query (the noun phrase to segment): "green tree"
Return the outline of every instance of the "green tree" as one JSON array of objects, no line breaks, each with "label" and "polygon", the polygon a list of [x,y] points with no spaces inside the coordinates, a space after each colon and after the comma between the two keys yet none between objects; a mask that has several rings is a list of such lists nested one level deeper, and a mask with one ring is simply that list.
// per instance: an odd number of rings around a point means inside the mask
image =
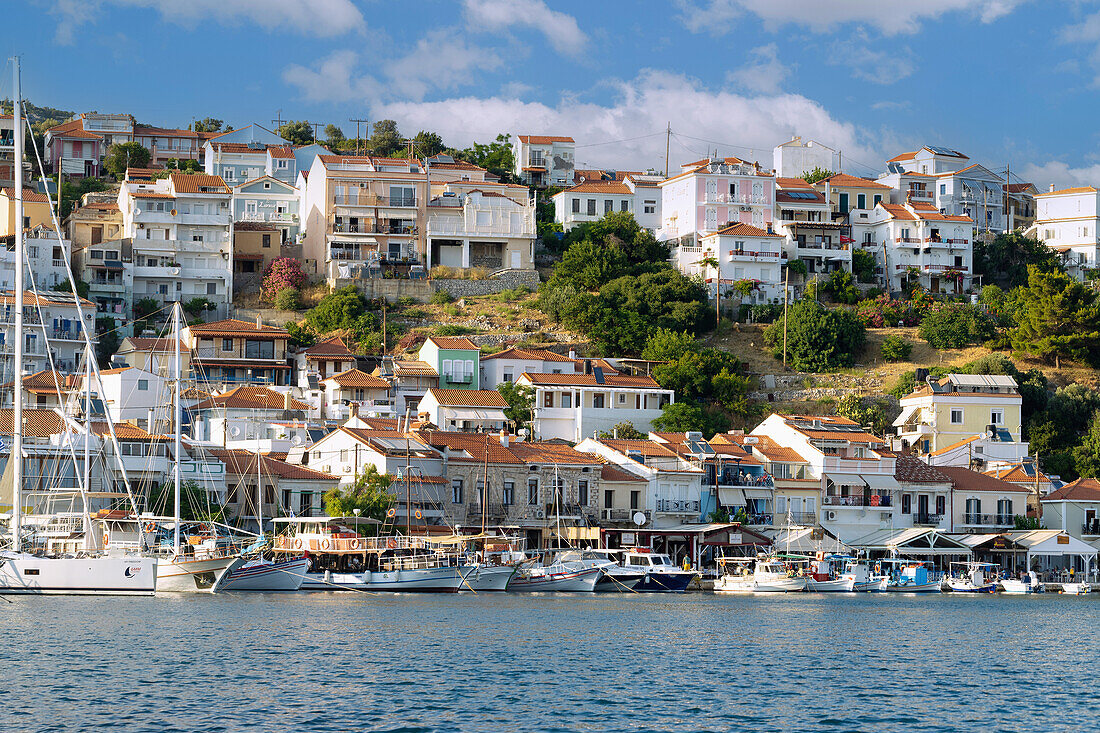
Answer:
[{"label": "green tree", "polygon": [[299,291],[291,287],[285,287],[278,292],[273,303],[277,309],[288,311],[298,311],[301,307],[301,300]]},{"label": "green tree", "polygon": [[924,316],[919,327],[919,335],[936,349],[959,348],[984,342],[992,338],[997,331],[992,319],[980,309],[968,303],[950,303],[932,307]]},{"label": "green tree", "polygon": [[395,503],[394,496],[388,491],[395,481],[391,475],[380,473],[374,465],[369,465],[365,471],[359,475],[351,486],[344,489],[337,488],[331,490],[324,495],[325,511],[332,517],[345,517],[358,516],[384,520],[387,512]]},{"label": "green tree", "polygon": [[822,289],[827,294],[836,302],[846,304],[853,305],[859,301],[860,295],[858,289],[854,286],[852,274],[842,269],[838,269],[832,272]]},{"label": "green tree", "polygon": [[872,253],[862,248],[854,248],[852,254],[852,268],[859,283],[870,283],[874,281],[875,267],[875,259]]},{"label": "green tree", "polygon": [[886,336],[882,343],[880,352],[882,357],[888,361],[895,362],[907,360],[911,354],[913,346],[911,342],[900,336],[892,334]]},{"label": "green tree", "polygon": [[503,382],[497,386],[497,390],[509,405],[504,411],[505,417],[514,422],[517,429],[526,426],[532,419],[535,392],[532,387],[517,384],[513,382]]},{"label": "green tree", "polygon": [[[853,365],[857,353],[862,349],[865,339],[865,329],[854,314],[843,310],[830,310],[812,300],[801,300],[788,309],[787,324],[787,344],[788,364],[797,371],[820,372]],[[776,359],[783,357],[783,321],[777,321],[765,330],[765,343],[772,347]]]},{"label": "green tree", "polygon": [[368,311],[369,302],[352,284],[329,293],[314,307],[306,313],[305,322],[313,332],[323,335],[337,330],[347,329],[360,338],[379,327],[378,317]]},{"label": "green tree", "polygon": [[299,348],[307,348],[313,345],[317,342],[317,337],[315,333],[307,327],[304,328],[296,322],[291,321],[286,323],[284,327],[288,331],[289,337],[288,341],[290,345]]},{"label": "green tree", "polygon": [[[184,480],[180,494],[181,519],[188,521],[224,521],[224,513],[211,502],[209,496],[202,486],[192,480]],[[169,513],[173,511],[174,504],[175,482],[170,480],[149,489],[147,496],[147,510],[156,513]]]},{"label": "green tree", "polygon": [[383,157],[393,157],[404,152],[405,147],[404,139],[399,130],[396,121],[388,118],[374,123],[372,134],[367,143],[369,149],[372,154]]},{"label": "green tree", "polygon": [[204,311],[211,311],[216,309],[216,304],[208,299],[202,296],[193,298],[182,304],[183,310],[189,315],[194,318],[199,317]]},{"label": "green tree", "polygon": [[1044,271],[1059,271],[1061,267],[1057,254],[1037,239],[1025,236],[1017,232],[997,234],[989,243],[978,239],[973,244],[973,259],[974,273],[983,277],[983,284],[995,284],[1006,289],[1027,285],[1029,281],[1029,271],[1032,266]]},{"label": "green tree", "polygon": [[[76,280],[76,287],[77,295],[82,298],[87,299],[89,294],[90,286],[86,281],[80,280]],[[70,282],[66,281],[55,284],[50,290],[60,292],[72,292],[72,287]]]},{"label": "green tree", "polygon": [[96,317],[96,324],[97,341],[95,349],[96,360],[101,368],[107,368],[113,355],[117,350],[122,339],[116,329],[116,323],[114,319],[109,317]]},{"label": "green tree", "polygon": [[646,439],[647,435],[637,430],[631,421],[623,421],[616,423],[611,431],[602,431],[598,433],[598,438],[604,440],[610,439],[629,440],[637,440]]},{"label": "green tree", "polygon": [[278,135],[294,145],[306,145],[314,142],[313,127],[305,120],[289,121],[278,127],[276,131]]},{"label": "green tree", "polygon": [[1017,326],[1010,334],[1013,348],[1034,355],[1059,367],[1062,357],[1100,364],[1100,307],[1096,292],[1061,272],[1044,270],[1035,265],[1028,267],[1028,285],[1019,297],[1016,313]]},{"label": "green tree", "polygon": [[421,130],[414,137],[415,153],[422,157],[431,157],[445,151],[446,147],[441,136],[437,133],[431,131]]},{"label": "green tree", "polygon": [[839,400],[836,407],[836,415],[850,419],[862,426],[870,425],[875,433],[882,434],[890,423],[887,418],[886,407],[882,399],[878,399],[849,394]]},{"label": "green tree", "polygon": [[328,147],[334,151],[343,146],[346,142],[346,138],[341,128],[331,123],[325,126],[324,132]]},{"label": "green tree", "polygon": [[730,426],[730,422],[727,416],[719,410],[707,409],[697,404],[685,402],[676,402],[665,405],[661,414],[652,420],[653,429],[658,432],[681,432],[698,431],[708,438],[728,430]]},{"label": "green tree", "polygon": [[802,177],[804,180],[811,184],[819,182],[836,174],[836,172],[815,166],[815,168],[811,171],[803,172]]},{"label": "green tree", "polygon": [[493,142],[485,144],[474,142],[472,146],[460,151],[456,151],[455,157],[482,167],[495,175],[499,176],[503,182],[514,182],[514,157],[510,134],[498,134]]},{"label": "green tree", "polygon": [[193,128],[194,132],[217,132],[221,130],[223,126],[223,120],[210,117],[195,121]]},{"label": "green tree", "polygon": [[108,149],[103,161],[103,167],[117,179],[122,180],[125,176],[127,168],[144,168],[148,167],[151,157],[150,151],[137,142],[113,143]]}]

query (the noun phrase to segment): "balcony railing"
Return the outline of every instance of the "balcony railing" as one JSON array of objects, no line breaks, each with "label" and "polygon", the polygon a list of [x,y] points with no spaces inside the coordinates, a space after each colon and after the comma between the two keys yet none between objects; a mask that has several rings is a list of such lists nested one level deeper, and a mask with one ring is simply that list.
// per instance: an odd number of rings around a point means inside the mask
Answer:
[{"label": "balcony railing", "polygon": [[964,516],[963,524],[973,526],[1000,526],[1002,527],[1014,525],[1014,517],[1010,515],[1000,514],[980,514],[967,512]]},{"label": "balcony railing", "polygon": [[262,222],[285,223],[295,223],[298,219],[298,215],[284,212],[245,212],[238,220],[246,222]]},{"label": "balcony railing", "polygon": [[893,507],[893,497],[888,493],[885,492],[880,494],[860,494],[845,496],[840,496],[828,495],[823,498],[823,504],[829,506],[860,507]]},{"label": "balcony railing", "polygon": [[753,205],[766,205],[770,203],[769,197],[763,195],[741,194],[732,194],[708,192],[705,196],[705,203],[712,203],[740,204]]},{"label": "balcony railing", "polygon": [[413,208],[417,207],[416,197],[391,197],[365,193],[357,195],[334,195],[334,205],[355,206],[385,206],[392,207]]},{"label": "balcony railing", "polygon": [[698,513],[700,510],[700,502],[697,500],[677,500],[659,499],[656,503],[656,509],[658,512],[679,513]]},{"label": "balcony railing", "polygon": [[[503,517],[507,515],[507,507],[501,503],[490,503],[485,506],[484,514],[488,517]],[[467,522],[473,517],[479,517],[483,515],[482,503],[471,503],[467,505]]]},{"label": "balcony railing", "polygon": [[774,259],[778,260],[780,256],[779,252],[744,250],[735,250],[729,252],[730,258],[766,259]]},{"label": "balcony railing", "polygon": [[1100,520],[1093,520],[1082,525],[1082,535],[1100,535]]},{"label": "balcony railing", "polygon": [[796,525],[809,525],[816,524],[817,520],[817,515],[813,512],[800,512],[780,513],[777,512],[774,516],[774,523],[779,526]]},{"label": "balcony railing", "polygon": [[918,512],[912,515],[913,519],[912,519],[914,526],[936,526],[940,525],[943,519],[943,514],[922,513]]},{"label": "balcony railing", "polygon": [[350,223],[344,222],[334,222],[330,228],[330,233],[350,233],[404,235],[412,236],[418,234],[418,226],[394,226],[369,222]]}]

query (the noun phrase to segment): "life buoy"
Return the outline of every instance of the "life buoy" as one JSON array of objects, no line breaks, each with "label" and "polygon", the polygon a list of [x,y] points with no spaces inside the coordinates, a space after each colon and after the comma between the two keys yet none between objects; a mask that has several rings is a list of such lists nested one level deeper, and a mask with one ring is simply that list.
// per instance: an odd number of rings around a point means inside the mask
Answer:
[{"label": "life buoy", "polygon": [[396,549],[397,545],[396,540],[392,538],[391,538],[387,540],[387,547],[390,549]]},{"label": "life buoy", "polygon": [[396,509],[392,507],[387,511],[386,516],[387,518],[391,518],[395,517],[396,513]]},{"label": "life buoy", "polygon": [[303,542],[301,538],[296,538],[293,545],[294,549],[301,549],[303,546]]},{"label": "life buoy", "polygon": [[326,538],[321,541],[320,546],[322,550],[328,550],[331,545],[329,539]]},{"label": "life buoy", "polygon": [[422,519],[422,515],[420,510],[416,510],[415,514],[414,515],[417,520],[418,520]]},{"label": "life buoy", "polygon": [[156,525],[152,523],[147,523],[144,528],[144,532],[148,533],[152,533],[156,531]]},{"label": "life buoy", "polygon": [[877,573],[881,573],[881,563],[876,563],[875,566],[875,572]]},{"label": "life buoy", "polygon": [[361,545],[359,538],[355,538],[351,540],[350,545],[352,549],[359,549]]},{"label": "life buoy", "polygon": [[105,531],[103,537],[103,542],[105,548],[109,543],[109,534]]}]

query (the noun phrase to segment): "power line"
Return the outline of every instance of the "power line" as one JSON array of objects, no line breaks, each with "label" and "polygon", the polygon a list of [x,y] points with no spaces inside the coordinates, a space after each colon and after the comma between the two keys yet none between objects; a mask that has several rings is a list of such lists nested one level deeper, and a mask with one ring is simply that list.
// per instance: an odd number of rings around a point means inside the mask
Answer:
[{"label": "power line", "polygon": [[615,144],[633,141],[666,134],[666,130],[660,130],[660,131],[653,133],[618,140],[614,140],[595,143],[589,143],[581,145],[575,145],[575,148],[582,148]]}]

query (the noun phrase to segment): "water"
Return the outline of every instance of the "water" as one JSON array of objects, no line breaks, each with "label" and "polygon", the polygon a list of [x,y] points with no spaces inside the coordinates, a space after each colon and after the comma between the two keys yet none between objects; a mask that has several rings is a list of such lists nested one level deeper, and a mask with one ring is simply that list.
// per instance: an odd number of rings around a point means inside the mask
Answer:
[{"label": "water", "polygon": [[750,730],[846,731],[1063,730],[1091,727],[1100,711],[1094,675],[1100,654],[1100,598],[1044,595],[1035,597],[847,595],[728,596],[580,595],[296,595],[187,596],[140,599],[20,598],[0,605],[0,627],[8,633],[0,651],[0,730],[249,731],[365,730],[380,731],[707,731]]}]

